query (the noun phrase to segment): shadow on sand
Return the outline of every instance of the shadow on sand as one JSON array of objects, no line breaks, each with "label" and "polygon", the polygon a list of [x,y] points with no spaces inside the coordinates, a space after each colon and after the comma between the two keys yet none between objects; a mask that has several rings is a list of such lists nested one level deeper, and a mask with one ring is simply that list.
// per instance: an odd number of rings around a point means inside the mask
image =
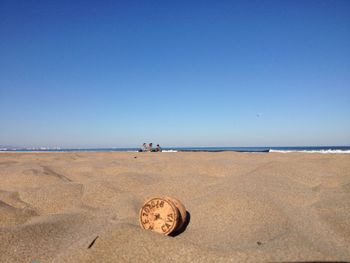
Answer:
[{"label": "shadow on sand", "polygon": [[185,231],[190,222],[191,215],[190,214],[187,210],[186,213],[186,219],[182,227],[174,232],[170,234],[169,235],[169,236],[174,237],[178,236],[179,235]]}]

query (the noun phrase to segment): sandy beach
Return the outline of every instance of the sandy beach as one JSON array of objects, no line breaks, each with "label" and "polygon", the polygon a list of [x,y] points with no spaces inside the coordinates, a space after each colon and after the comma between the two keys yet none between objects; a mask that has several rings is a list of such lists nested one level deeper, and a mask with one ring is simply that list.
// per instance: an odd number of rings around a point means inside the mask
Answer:
[{"label": "sandy beach", "polygon": [[[320,261],[350,261],[350,154],[280,153],[142,153],[78,153],[0,153],[0,262],[183,262],[243,262]],[[174,197],[182,201],[190,215],[190,221],[185,231],[174,237],[165,236],[141,229],[138,220],[139,210],[146,198],[165,195]]]}]

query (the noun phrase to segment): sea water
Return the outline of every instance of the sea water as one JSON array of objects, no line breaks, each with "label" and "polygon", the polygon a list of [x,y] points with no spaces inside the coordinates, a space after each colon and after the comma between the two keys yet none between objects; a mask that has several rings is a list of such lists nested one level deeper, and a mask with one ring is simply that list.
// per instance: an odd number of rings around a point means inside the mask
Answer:
[{"label": "sea water", "polygon": [[[164,147],[162,152],[223,152],[227,151],[236,152],[256,152],[261,153],[274,152],[287,153],[294,152],[317,153],[350,153],[350,146],[302,146],[292,147],[288,146],[276,147],[272,146],[272,147],[267,146],[265,147]],[[136,152],[140,149],[138,148],[78,148],[40,147],[32,147],[28,148],[22,147],[0,147],[0,151],[3,152]]]}]

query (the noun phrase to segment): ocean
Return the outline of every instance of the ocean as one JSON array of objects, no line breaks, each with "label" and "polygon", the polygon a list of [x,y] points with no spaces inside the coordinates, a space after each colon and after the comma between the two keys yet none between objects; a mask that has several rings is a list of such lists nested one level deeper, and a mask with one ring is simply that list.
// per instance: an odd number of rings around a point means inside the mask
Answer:
[{"label": "ocean", "polygon": [[[234,152],[244,152],[261,153],[276,152],[285,153],[296,152],[319,153],[350,153],[350,146],[304,146],[292,147],[288,146],[284,147],[270,147],[265,147],[166,147],[162,148],[164,152],[227,152],[225,151]],[[52,148],[46,147],[33,147],[29,148],[19,147],[0,147],[0,152],[137,152],[140,148],[62,148],[56,147]]]}]

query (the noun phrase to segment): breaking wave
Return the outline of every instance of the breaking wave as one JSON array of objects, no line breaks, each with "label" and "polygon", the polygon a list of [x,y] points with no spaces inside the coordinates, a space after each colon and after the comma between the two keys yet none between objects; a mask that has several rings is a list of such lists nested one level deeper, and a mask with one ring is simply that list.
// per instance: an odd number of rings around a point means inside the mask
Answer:
[{"label": "breaking wave", "polygon": [[272,152],[281,153],[291,153],[295,152],[304,153],[314,153],[331,154],[350,154],[350,150],[334,150],[330,149],[326,150],[325,149],[319,150],[278,150],[270,149],[270,151],[268,152],[274,153]]}]

